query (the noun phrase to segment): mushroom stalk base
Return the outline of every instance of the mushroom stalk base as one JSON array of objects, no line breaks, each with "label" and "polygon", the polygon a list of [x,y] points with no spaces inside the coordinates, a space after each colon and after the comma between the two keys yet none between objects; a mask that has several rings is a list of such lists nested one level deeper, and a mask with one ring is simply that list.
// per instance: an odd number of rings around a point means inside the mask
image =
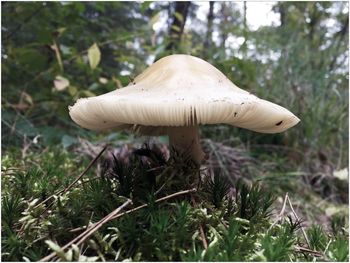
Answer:
[{"label": "mushroom stalk base", "polygon": [[189,126],[187,127],[174,127],[168,128],[169,141],[170,147],[181,154],[187,155],[191,157],[194,162],[199,165],[203,162],[205,154],[203,152],[199,140],[198,126]]}]

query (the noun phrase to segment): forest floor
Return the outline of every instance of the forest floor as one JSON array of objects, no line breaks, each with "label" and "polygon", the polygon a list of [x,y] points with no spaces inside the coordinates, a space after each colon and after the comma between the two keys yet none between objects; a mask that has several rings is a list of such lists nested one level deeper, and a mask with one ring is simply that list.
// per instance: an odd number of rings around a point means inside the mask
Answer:
[{"label": "forest floor", "polygon": [[3,151],[2,162],[2,261],[47,260],[81,261],[88,260],[108,261],[129,259],[136,261],[160,260],[165,261],[181,260],[186,261],[257,261],[315,261],[348,261],[348,183],[347,170],[327,173],[327,168],[320,166],[312,175],[285,163],[292,158],[289,152],[271,145],[265,147],[266,155],[254,156],[254,152],[240,145],[216,143],[206,138],[201,144],[209,157],[205,166],[198,169],[175,157],[169,159],[168,147],[159,141],[147,145],[129,143],[110,145],[104,150],[105,143],[90,143],[84,140],[66,150],[59,147],[50,147],[43,150],[30,151],[15,149]]}]

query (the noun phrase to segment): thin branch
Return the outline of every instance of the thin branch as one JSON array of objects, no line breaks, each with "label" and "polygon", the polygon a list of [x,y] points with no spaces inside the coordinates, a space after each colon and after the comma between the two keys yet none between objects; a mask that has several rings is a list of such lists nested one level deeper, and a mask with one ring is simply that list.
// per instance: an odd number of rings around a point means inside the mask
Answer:
[{"label": "thin branch", "polygon": [[[62,247],[62,251],[66,249],[70,246],[75,243],[77,246],[84,242],[84,241],[100,228],[106,223],[114,218],[112,217],[116,215],[120,212],[120,211],[133,202],[129,199],[120,206],[105,217],[96,223],[92,225],[85,231],[78,236]],[[45,262],[50,260],[56,256],[56,252],[54,252],[38,261],[43,262]]]},{"label": "thin branch", "polygon": [[[107,144],[99,153],[89,164],[85,169],[70,185],[64,189],[61,190],[50,196],[34,207],[36,208],[45,203],[52,198],[57,195],[61,195],[65,193],[69,190],[83,177],[96,162],[106,149],[108,146]],[[50,207],[52,205],[51,203]]]},{"label": "thin branch", "polygon": [[[92,234],[96,231],[104,224],[112,220],[141,209],[148,206],[148,204],[145,204],[135,208],[129,210],[123,213],[119,214],[122,208],[126,207],[125,206],[130,204],[131,200],[129,200],[126,202],[121,206],[99,221],[91,226],[90,227],[90,228],[85,231],[71,241],[69,243],[62,247],[62,250],[64,250],[76,242],[77,246],[83,242]],[[190,193],[196,192],[195,188],[187,190],[186,190],[175,193],[158,199],[154,202],[157,203],[163,201],[182,195]],[[54,256],[55,258],[55,253],[51,253],[51,254],[41,259],[40,261],[46,261],[51,260]],[[75,232],[75,229],[69,231]]]},{"label": "thin branch", "polygon": [[[172,194],[168,196],[164,197],[161,198],[156,200],[155,203],[157,203],[174,197],[185,194],[195,192],[196,190],[194,187],[193,189],[182,191]],[[118,218],[122,216],[136,211],[146,207],[148,206],[148,204],[144,204],[142,205],[137,207],[129,210],[118,215],[112,218],[114,219]],[[77,232],[86,228],[87,227],[79,227],[77,228],[75,228],[68,231],[70,232]]]},{"label": "thin branch", "polygon": [[284,214],[286,206],[288,195],[288,191],[285,195],[285,196],[282,208],[276,220],[269,228],[270,231],[278,222],[279,221],[281,220]]},{"label": "thin branch", "polygon": [[[300,219],[295,211],[288,195],[288,193],[286,193],[283,204],[282,208],[279,214],[277,219],[269,228],[269,230],[272,229],[273,226],[277,224],[278,221],[281,220],[285,212],[286,204],[287,200],[290,207],[295,218],[299,221],[300,221]],[[311,246],[308,238],[304,228],[305,227],[301,226],[301,230],[304,237],[307,243],[309,249],[311,249]]]},{"label": "thin branch", "polygon": [[307,253],[311,254],[316,257],[321,257],[325,255],[321,252],[312,250],[307,248],[301,247],[296,245],[295,247],[294,245],[294,247],[296,251],[296,252]]},{"label": "thin branch", "polygon": [[325,250],[323,252],[325,255],[328,249],[330,244],[331,244],[332,240],[333,239],[330,239],[326,246]]},{"label": "thin branch", "polygon": [[289,198],[288,193],[288,191],[285,196],[284,202],[282,208],[282,209],[279,215],[281,217],[284,213],[286,206],[287,199]]},{"label": "thin branch", "polygon": [[106,223],[113,219],[113,216],[117,215],[121,210],[130,204],[132,204],[132,202],[130,199],[125,202],[124,202],[122,206],[119,207],[97,223],[95,224],[86,231],[88,233],[82,233],[84,234],[80,240],[76,243],[77,246],[81,244],[90,236],[100,228]]},{"label": "thin branch", "polygon": [[56,40],[54,40],[52,46],[51,44],[51,49],[53,49],[55,53],[57,61],[57,62],[62,73],[64,70],[64,69],[61,55],[59,47],[57,44]]},{"label": "thin branch", "polygon": [[[187,190],[186,190],[175,193],[158,199],[154,202],[156,203],[170,199],[178,196],[190,193],[193,193],[197,191],[196,188],[191,189]],[[127,211],[113,217],[113,219],[115,219],[127,214],[134,212],[148,206],[148,204],[143,204],[145,205],[142,205]]]},{"label": "thin branch", "polygon": [[63,193],[64,193],[71,189],[74,185],[76,183],[82,178],[95,163],[107,148],[108,146],[107,144],[99,153],[89,164],[85,170],[72,182],[66,189],[64,189]]},{"label": "thin branch", "polygon": [[[298,221],[300,221],[300,219],[296,213],[290,200],[288,196],[287,195],[288,202],[293,214]],[[309,248],[311,249],[311,246],[308,238],[303,226],[301,226],[301,230],[306,241]]]},{"label": "thin branch", "polygon": [[[206,250],[208,248],[208,244],[206,239],[204,230],[202,226],[202,224],[200,224],[199,227],[201,238],[203,245],[203,246]],[[192,195],[191,199],[192,203],[196,206],[197,206],[197,204],[194,198],[193,197]]]},{"label": "thin branch", "polygon": [[[126,41],[125,40],[134,38],[138,36],[142,36],[147,34],[147,32],[139,33],[140,32],[127,36],[118,38],[107,40],[103,42],[97,43],[99,46],[99,47],[110,44],[111,43],[122,41]],[[55,69],[55,67],[51,67],[46,70],[41,72],[33,78],[25,83],[24,84],[25,88],[22,90],[25,91],[27,86],[32,82],[37,80],[44,75],[44,74],[49,73]],[[88,52],[88,49],[84,49],[86,50],[83,50],[77,54],[69,58],[70,59],[63,60],[63,64],[72,62],[80,56]]]},{"label": "thin branch", "polygon": [[205,236],[205,235],[202,225],[199,226],[201,238],[204,248],[206,249],[208,248],[208,244],[206,239]]},{"label": "thin branch", "polygon": [[[111,39],[101,42],[97,42],[96,44],[100,47],[113,43],[126,40],[135,38],[139,36],[142,36],[147,35],[147,32],[141,32],[141,31],[134,34],[126,36],[113,39]],[[87,54],[90,47],[86,49],[81,51],[77,54],[62,62],[64,62],[69,63],[76,59],[80,56],[86,54],[86,52]]]},{"label": "thin branch", "polygon": [[[83,172],[67,187],[66,188],[61,190],[50,196],[35,206],[34,208],[38,208],[41,205],[45,203],[55,196],[59,196],[58,197],[62,195],[72,188],[88,171],[92,166],[98,159],[106,149],[108,146],[107,144],[100,152],[89,164]],[[55,199],[48,205],[46,207],[40,214],[41,215],[43,214],[55,203],[57,199]],[[24,223],[18,231],[18,233],[23,233]]]}]

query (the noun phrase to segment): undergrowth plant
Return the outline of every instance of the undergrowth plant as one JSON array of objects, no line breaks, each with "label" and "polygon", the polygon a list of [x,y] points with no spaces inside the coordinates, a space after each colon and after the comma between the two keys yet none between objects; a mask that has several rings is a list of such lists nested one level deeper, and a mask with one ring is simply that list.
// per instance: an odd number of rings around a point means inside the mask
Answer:
[{"label": "undergrowth plant", "polygon": [[[16,151],[3,155],[2,198],[2,261],[36,261],[50,256],[50,260],[73,261],[119,261],[123,260],[142,261],[339,261],[348,261],[348,241],[347,222],[341,217],[335,217],[329,226],[321,227],[313,224],[306,228],[307,241],[303,235],[303,221],[288,215],[275,218],[281,207],[276,207],[276,197],[268,184],[239,180],[232,182],[220,169],[210,170],[196,167],[176,154],[168,160],[157,147],[145,145],[126,158],[110,153],[101,159],[97,170],[90,169],[73,187],[68,187],[87,164],[87,160],[82,160],[72,153],[52,149],[39,155],[33,154],[27,156],[23,162],[18,161]],[[114,219],[105,220],[96,231],[87,232],[123,205],[125,206],[116,214]],[[64,246],[83,233],[89,233],[83,241]],[[16,164],[16,169],[11,165]]]}]

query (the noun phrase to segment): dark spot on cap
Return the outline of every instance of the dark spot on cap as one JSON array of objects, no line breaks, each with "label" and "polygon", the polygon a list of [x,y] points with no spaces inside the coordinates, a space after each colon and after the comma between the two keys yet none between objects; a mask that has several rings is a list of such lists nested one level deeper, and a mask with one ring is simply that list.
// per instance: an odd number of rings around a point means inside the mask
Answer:
[{"label": "dark spot on cap", "polygon": [[243,102],[240,104],[243,105],[245,103]]},{"label": "dark spot on cap", "polygon": [[234,114],[234,117],[236,117],[237,113],[236,111]]},{"label": "dark spot on cap", "polygon": [[275,124],[277,126],[281,125],[283,121],[281,121]]}]

